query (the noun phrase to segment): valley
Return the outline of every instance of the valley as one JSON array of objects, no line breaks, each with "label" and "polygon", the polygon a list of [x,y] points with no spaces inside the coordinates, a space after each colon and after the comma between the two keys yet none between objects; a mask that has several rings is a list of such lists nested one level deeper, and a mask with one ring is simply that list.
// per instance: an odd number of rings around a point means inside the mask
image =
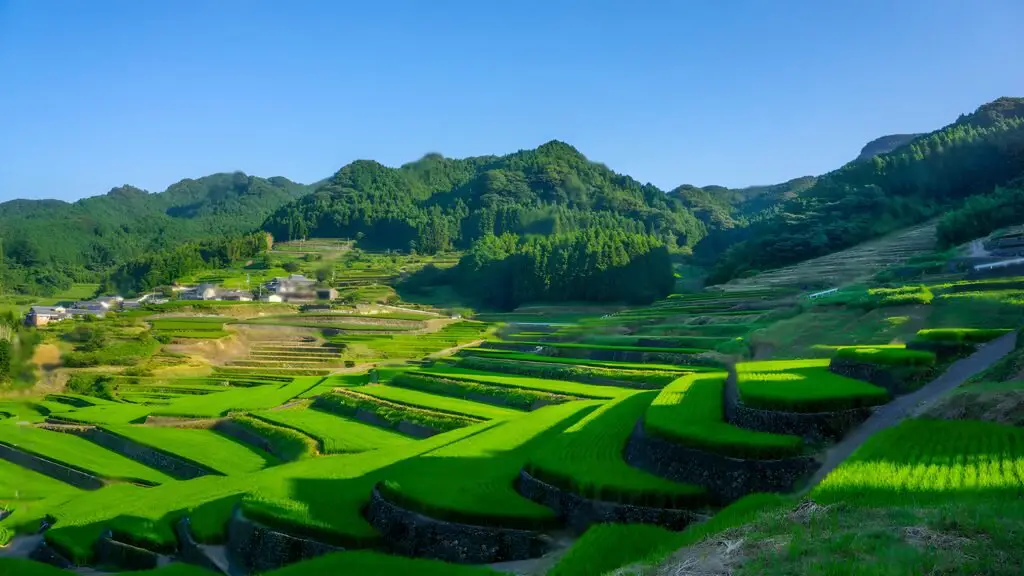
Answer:
[{"label": "valley", "polygon": [[[709,574],[1017,574],[1024,563],[1024,432],[1020,429],[1024,384],[1024,272],[1016,201],[1021,191],[1024,100],[1002,98],[932,133],[889,136],[870,143],[860,158],[828,174],[744,189],[681,186],[667,192],[617,173],[559,140],[505,155],[450,159],[434,153],[394,169],[363,159],[310,186],[234,173],[184,181],[154,195],[129,187],[70,204],[18,200],[0,208],[0,574],[124,573],[162,575],[436,574],[549,576]],[[37,223],[67,228],[58,240]]]}]

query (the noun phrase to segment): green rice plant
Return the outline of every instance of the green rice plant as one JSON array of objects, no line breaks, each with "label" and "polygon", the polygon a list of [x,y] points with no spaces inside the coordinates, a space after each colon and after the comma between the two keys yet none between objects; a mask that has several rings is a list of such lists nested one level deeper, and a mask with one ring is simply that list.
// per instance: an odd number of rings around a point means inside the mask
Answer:
[{"label": "green rice plant", "polygon": [[448,366],[433,366],[422,371],[423,374],[453,379],[470,381],[490,385],[540,391],[591,399],[607,399],[616,398],[629,393],[629,390],[610,386],[602,386],[515,375],[495,374],[488,372]]},{"label": "green rice plant", "polygon": [[553,510],[520,496],[514,488],[515,480],[528,458],[537,451],[542,451],[568,427],[576,423],[596,406],[596,402],[578,402],[543,408],[514,421],[504,421],[469,438],[424,454],[401,464],[386,476],[386,481],[378,486],[385,498],[403,507],[439,519],[469,524],[525,529],[553,528],[558,522]]},{"label": "green rice plant", "polygon": [[665,508],[687,508],[707,504],[709,496],[702,487],[673,482],[630,466],[622,458],[623,450],[636,422],[655,396],[656,391],[634,393],[605,404],[555,438],[541,446],[531,456],[525,470],[539,479],[588,498],[622,503]]},{"label": "green rice plant", "polygon": [[797,456],[803,452],[803,440],[798,436],[774,434],[749,430],[725,423],[723,411],[723,386],[727,373],[715,373],[693,374],[682,377],[663,389],[647,410],[644,419],[645,430],[651,434],[684,446],[737,458],[776,459]]},{"label": "green rice plant", "polygon": [[415,372],[405,372],[392,377],[388,385],[436,395],[447,396],[501,405],[520,410],[529,410],[538,403],[547,404],[556,404],[578,399],[574,397],[530,390],[489,385],[461,380],[431,376]]},{"label": "green rice plant", "polygon": [[666,364],[593,360],[552,356],[519,352],[504,351],[478,347],[463,349],[462,353],[466,355],[477,355],[482,357],[556,364],[566,364],[618,370],[631,370],[669,372],[680,372],[685,373],[695,371],[709,370],[707,367]]},{"label": "green rice plant", "polygon": [[65,411],[51,412],[50,417],[80,423],[101,425],[108,424],[125,424],[144,420],[151,411],[153,407],[124,403],[113,403],[81,408],[71,408]]},{"label": "green rice plant", "polygon": [[783,371],[759,371],[759,362],[750,362],[737,365],[737,383],[742,401],[748,406],[761,409],[794,412],[827,412],[874,406],[888,402],[889,394],[884,388],[836,374],[823,367],[795,368]]},{"label": "green rice plant", "polygon": [[10,501],[37,500],[58,496],[80,494],[80,490],[68,484],[4,460],[0,460],[0,502]]},{"label": "green rice plant", "polygon": [[713,349],[722,344],[732,339],[727,337],[707,336],[656,336],[634,335],[595,335],[583,337],[580,342],[586,344],[598,344],[618,346],[625,346],[671,348],[689,348],[707,350]]},{"label": "green rice plant", "polygon": [[350,390],[338,389],[333,393],[322,396],[317,400],[316,407],[345,415],[352,415],[361,410],[371,413],[397,427],[401,422],[406,421],[443,431],[451,430],[479,422],[479,419],[424,409],[396,403]]},{"label": "green rice plant", "polygon": [[315,439],[293,428],[277,426],[270,422],[247,415],[236,414],[231,416],[231,421],[247,429],[254,434],[266,440],[271,448],[270,452],[285,461],[293,461],[315,456],[318,450],[318,444]]},{"label": "green rice plant", "polygon": [[256,471],[277,463],[277,459],[269,454],[208,429],[127,425],[129,426],[109,426],[104,429],[112,433],[151,447],[159,451],[174,455],[225,475],[246,473]]},{"label": "green rice plant", "polygon": [[186,397],[176,401],[167,406],[155,407],[152,414],[163,416],[213,418],[225,415],[233,411],[241,412],[268,409],[281,405],[298,396],[317,385],[321,378],[314,377],[299,377],[288,383],[275,385],[265,385],[248,388],[239,388],[207,395]]},{"label": "green rice plant", "polygon": [[324,454],[354,453],[406,443],[412,439],[398,433],[318,410],[307,408],[291,408],[283,410],[268,411],[254,414],[253,417],[281,426],[295,430],[315,439],[319,445],[319,451]]},{"label": "green rice plant", "polygon": [[[0,526],[0,547],[4,547],[13,539],[14,535],[13,531],[3,526]],[[0,558],[0,569],[10,569],[5,567],[4,562],[5,559]],[[11,573],[14,574],[13,570]]]},{"label": "green rice plant", "polygon": [[432,394],[410,389],[385,385],[371,385],[359,388],[359,392],[364,394],[395,403],[429,410],[477,419],[509,418],[519,416],[522,412],[508,408],[451,397]]},{"label": "green rice plant", "polygon": [[793,498],[772,494],[749,494],[716,513],[710,520],[692,525],[681,532],[673,531],[647,524],[602,524],[593,526],[583,534],[549,572],[547,576],[587,576],[610,573],[619,568],[639,563],[654,564],[681,548],[695,544],[709,536],[746,523],[763,514],[793,505]]},{"label": "green rice plant", "polygon": [[874,300],[877,305],[884,306],[915,305],[913,304],[924,305],[930,304],[934,298],[934,294],[927,286],[920,285],[916,286],[905,286],[897,288],[877,288],[869,289],[868,293]]},{"label": "green rice plant", "polygon": [[708,351],[703,349],[680,347],[681,348],[661,347],[651,347],[633,346],[572,343],[528,342],[515,341],[517,342],[506,342],[496,341],[497,344],[511,344],[515,346],[529,346],[548,347],[557,350],[587,350],[619,352],[656,352],[672,354],[691,355],[699,354]]},{"label": "green rice plant", "polygon": [[825,504],[835,502],[871,506],[943,504],[952,500],[963,502],[981,499],[1016,500],[1024,496],[1024,429],[995,423],[967,420],[950,421],[913,419],[878,433],[859,448],[813,490],[812,496],[816,501]]},{"label": "green rice plant", "polygon": [[347,551],[328,555],[301,562],[267,573],[266,576],[308,576],[316,574],[342,574],[356,576],[414,574],[418,576],[498,576],[502,573],[480,566],[455,565],[435,560],[402,557],[369,551]]},{"label": "green rice plant", "polygon": [[935,354],[931,352],[898,348],[860,347],[845,347],[836,351],[833,359],[857,362],[864,362],[888,366],[917,367],[932,367],[936,361]]},{"label": "green rice plant", "polygon": [[627,387],[653,388],[662,387],[678,377],[678,373],[668,372],[625,370],[616,370],[604,368],[512,360],[480,356],[465,356],[459,363],[460,367],[477,370],[521,375],[558,380],[565,380],[592,384],[619,385]]},{"label": "green rice plant", "polygon": [[918,331],[915,339],[926,342],[978,344],[990,341],[1013,331],[1013,329],[986,329],[964,328],[940,328],[938,329],[926,329]]},{"label": "green rice plant", "polygon": [[24,451],[103,478],[138,482],[148,484],[157,484],[173,481],[171,477],[136,462],[82,438],[73,435],[27,426],[0,424],[0,443],[17,448]]}]

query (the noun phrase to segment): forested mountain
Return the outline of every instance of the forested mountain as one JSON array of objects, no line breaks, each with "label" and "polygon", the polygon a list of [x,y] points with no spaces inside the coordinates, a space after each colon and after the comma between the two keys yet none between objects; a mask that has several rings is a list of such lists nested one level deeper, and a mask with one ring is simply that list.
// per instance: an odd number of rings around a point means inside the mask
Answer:
[{"label": "forested mountain", "polygon": [[311,188],[280,177],[266,179],[235,172],[183,180],[155,194],[130,186],[114,188],[106,194],[69,203],[55,200],[16,200],[0,204],[0,237],[3,247],[0,283],[7,288],[27,292],[50,292],[67,286],[74,281],[98,281],[103,273],[126,261],[185,242],[247,232],[257,228],[269,214],[282,205],[308,193]]},{"label": "forested mountain", "polygon": [[954,123],[886,153],[861,162],[853,162],[819,178],[811,188],[783,204],[776,215],[751,225],[746,232],[747,240],[733,246],[719,259],[710,281],[718,282],[841,250],[866,240],[927,219],[958,206],[968,197],[988,193],[1024,173],[1024,98],[1000,98],[959,119]]},{"label": "forested mountain", "polygon": [[389,168],[372,161],[356,161],[344,167],[316,192],[276,211],[263,226],[279,240],[313,237],[352,237],[369,247],[419,250],[430,253],[455,247],[468,248],[475,239],[507,232],[522,235],[552,235],[593,228],[653,235],[671,249],[690,248],[707,234],[707,226],[693,215],[681,199],[592,162],[567,143],[553,141],[536,148],[506,155],[450,159],[435,154],[397,168]]},{"label": "forested mountain", "polygon": [[876,155],[887,154],[899,147],[909,143],[923,134],[894,134],[880,137],[866,144],[862,149],[855,161],[861,161],[870,159]]}]

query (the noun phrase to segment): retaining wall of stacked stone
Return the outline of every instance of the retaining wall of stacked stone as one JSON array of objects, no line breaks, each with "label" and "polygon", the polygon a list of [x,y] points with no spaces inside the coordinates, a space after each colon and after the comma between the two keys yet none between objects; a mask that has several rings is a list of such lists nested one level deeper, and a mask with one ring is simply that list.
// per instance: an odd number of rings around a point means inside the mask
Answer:
[{"label": "retaining wall of stacked stone", "polygon": [[29,559],[51,565],[61,569],[67,570],[73,568],[74,564],[57,551],[46,542],[42,541],[29,555]]},{"label": "retaining wall of stacked stone", "polygon": [[261,573],[279,568],[293,563],[342,550],[337,547],[313,540],[300,538],[279,532],[246,518],[237,507],[228,525],[228,538],[227,549],[233,561],[242,565],[250,572]]},{"label": "retaining wall of stacked stone", "polygon": [[968,355],[976,351],[977,346],[973,344],[965,342],[960,343],[954,342],[931,341],[921,340],[914,340],[906,344],[907,349],[934,353],[936,357],[944,359],[960,357]]},{"label": "retaining wall of stacked stone", "polygon": [[85,438],[101,446],[147,466],[161,471],[177,479],[186,480],[217,473],[199,464],[140,443],[96,427],[78,428],[69,427],[65,431]]},{"label": "retaining wall of stacked stone", "polygon": [[175,531],[178,542],[178,547],[177,558],[183,562],[205,568],[215,573],[225,573],[224,569],[213,562],[209,556],[205,554],[192,534],[190,520],[188,517],[184,517],[175,524]]},{"label": "retaining wall of stacked stone", "polygon": [[531,531],[477,526],[439,520],[402,508],[386,500],[375,486],[365,513],[370,524],[383,535],[388,548],[396,553],[408,556],[430,558],[457,563],[489,563],[528,559],[542,556],[548,549],[547,543],[539,533]]},{"label": "retaining wall of stacked stone", "polygon": [[151,551],[115,540],[112,534],[108,530],[94,545],[95,564],[103,567],[126,571],[138,571],[155,569],[159,563],[159,555]]},{"label": "retaining wall of stacked stone", "polygon": [[104,486],[104,481],[95,476],[49,460],[7,445],[0,443],[0,458],[15,464],[69,484],[78,488],[86,490],[96,490]]},{"label": "retaining wall of stacked stone", "polygon": [[734,458],[683,446],[647,433],[641,421],[637,424],[626,445],[624,458],[630,465],[670,480],[703,486],[721,503],[728,503],[753,492],[789,492],[797,482],[818,467],[819,463],[808,455],[776,460],[759,460]]},{"label": "retaining wall of stacked stone", "polygon": [[691,511],[640,506],[589,499],[536,478],[522,469],[517,480],[516,489],[520,494],[529,499],[553,509],[566,523],[570,529],[582,534],[591,524],[606,523],[641,523],[654,524],[674,530],[682,530],[700,516]]},{"label": "retaining wall of stacked stone", "polygon": [[321,410],[353,418],[372,425],[384,428],[394,429],[409,436],[422,439],[438,434],[440,430],[410,421],[402,420],[396,425],[372,412],[364,409],[345,409],[331,403],[316,399],[313,406]]},{"label": "retaining wall of stacked stone", "polygon": [[759,409],[746,406],[741,400],[735,368],[730,367],[730,372],[724,387],[724,415],[727,422],[746,429],[771,433],[797,435],[810,440],[838,439],[869,417],[873,408],[864,407],[832,412],[800,413]]},{"label": "retaining wall of stacked stone", "polygon": [[865,362],[859,362],[848,360],[834,359],[830,362],[829,371],[846,377],[865,381],[886,389],[891,395],[896,396],[908,393],[917,388],[917,383],[900,374],[897,368]]}]

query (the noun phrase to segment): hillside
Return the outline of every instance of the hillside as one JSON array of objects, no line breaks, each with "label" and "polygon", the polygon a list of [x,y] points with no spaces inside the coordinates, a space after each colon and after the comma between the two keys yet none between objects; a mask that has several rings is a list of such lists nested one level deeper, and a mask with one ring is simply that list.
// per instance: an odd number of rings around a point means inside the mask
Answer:
[{"label": "hillside", "polygon": [[870,161],[850,163],[819,178],[811,188],[783,204],[776,215],[751,226],[746,240],[735,245],[719,258],[710,280],[719,282],[825,255],[926,220],[957,207],[968,197],[988,193],[1024,173],[1024,98],[1000,98],[949,125],[885,154],[874,156]]},{"label": "hillside", "polygon": [[156,194],[127,185],[112,189],[105,195],[87,198],[71,203],[54,200],[17,200],[0,203],[0,229],[3,235],[2,254],[5,258],[6,270],[1,266],[3,285],[21,291],[51,291],[67,287],[73,281],[89,281],[122,262],[185,240],[197,240],[246,232],[255,228],[278,207],[308,193],[311,188],[280,177],[266,179],[237,172],[216,174],[196,179],[185,179]]},{"label": "hillside", "polygon": [[644,184],[590,161],[569,144],[553,141],[532,150],[522,150],[508,155],[450,159],[435,154],[395,169],[370,161],[356,161],[342,168],[317,192],[275,212],[263,226],[279,240],[306,237],[355,237],[369,247],[401,249],[413,248],[430,254],[453,247],[468,247],[472,241],[489,234],[555,234],[587,228],[615,229],[631,233],[651,233],[672,248],[691,247],[706,234],[706,227],[681,203],[651,184]]},{"label": "hillside", "polygon": [[887,154],[902,146],[911,142],[924,134],[896,134],[883,136],[871,141],[864,146],[855,161],[861,161],[870,159],[876,155]]}]

